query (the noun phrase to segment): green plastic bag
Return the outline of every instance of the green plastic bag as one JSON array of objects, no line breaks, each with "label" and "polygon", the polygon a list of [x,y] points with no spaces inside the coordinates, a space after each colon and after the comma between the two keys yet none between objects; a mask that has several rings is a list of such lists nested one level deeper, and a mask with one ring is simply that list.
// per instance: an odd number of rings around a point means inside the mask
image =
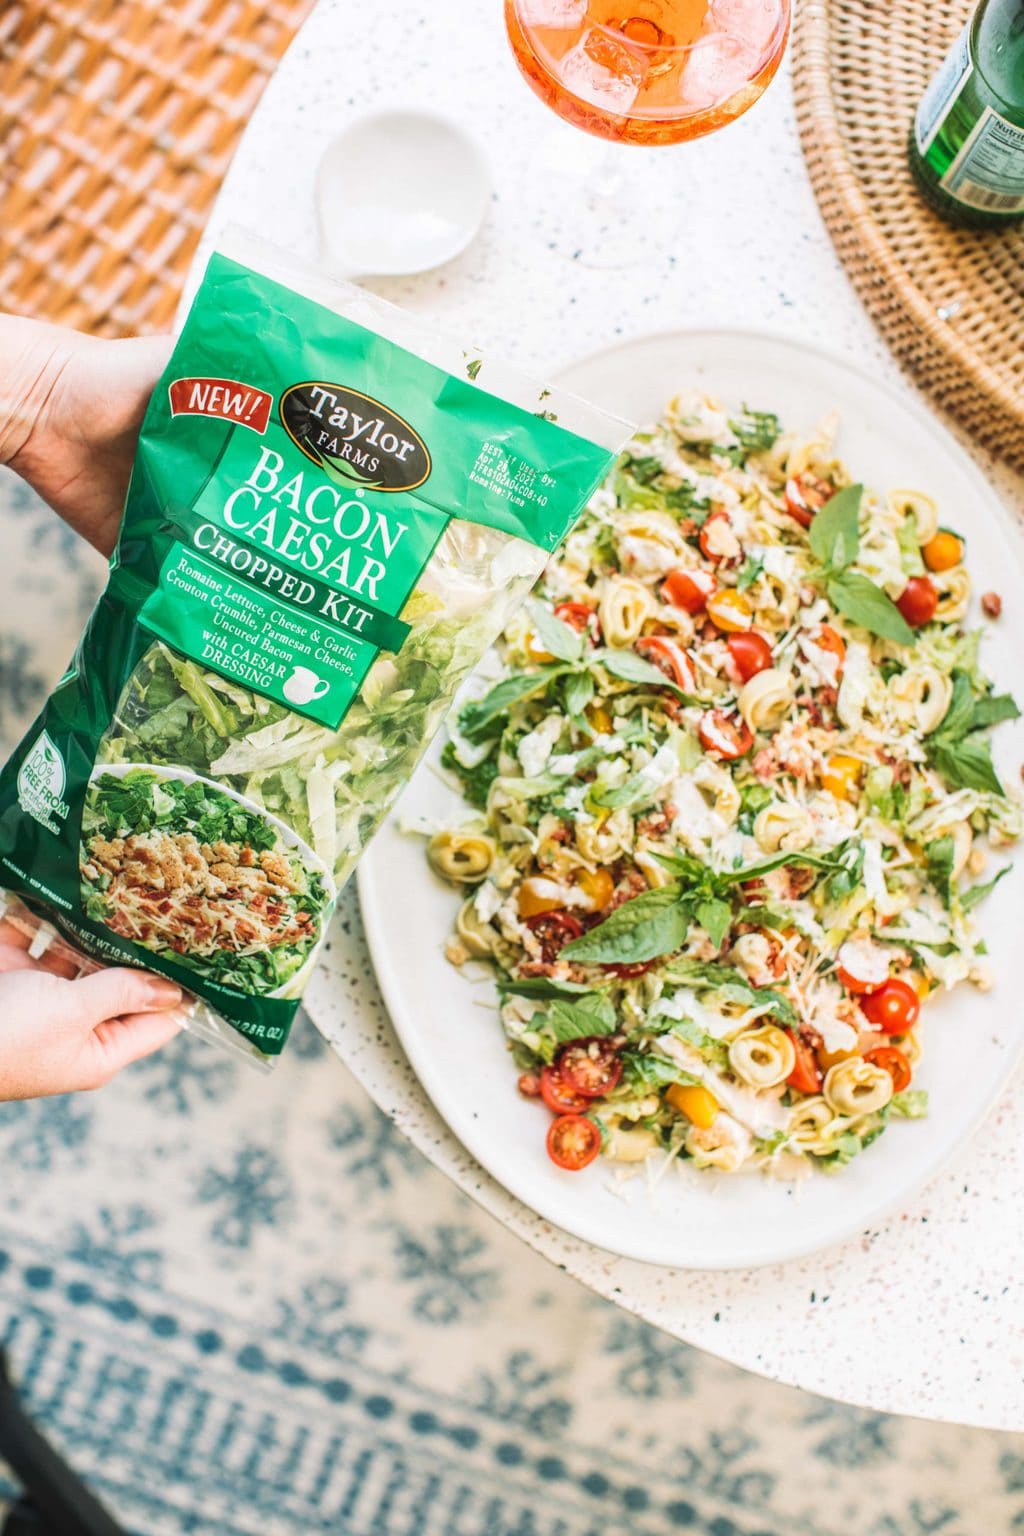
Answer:
[{"label": "green plastic bag", "polygon": [[144,421],[110,579],[69,670],[0,776],[0,882],[94,961],[144,966],[172,977],[195,996],[194,1027],[267,1060],[281,1051],[340,889],[438,728],[458,688],[504,625],[607,471],[627,428],[576,400],[559,398],[422,332],[418,323],[358,289],[336,285],[276,252],[259,251],[259,271],[222,251],[214,255]]}]

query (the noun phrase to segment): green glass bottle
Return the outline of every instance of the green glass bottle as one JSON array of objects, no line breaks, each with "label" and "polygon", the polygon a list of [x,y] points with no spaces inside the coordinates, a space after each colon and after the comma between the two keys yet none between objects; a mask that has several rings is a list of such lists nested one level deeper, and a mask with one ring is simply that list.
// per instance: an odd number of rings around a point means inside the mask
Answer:
[{"label": "green glass bottle", "polygon": [[922,97],[910,133],[910,162],[922,191],[931,205],[958,224],[1004,225],[1024,217],[1024,0],[982,0]]}]

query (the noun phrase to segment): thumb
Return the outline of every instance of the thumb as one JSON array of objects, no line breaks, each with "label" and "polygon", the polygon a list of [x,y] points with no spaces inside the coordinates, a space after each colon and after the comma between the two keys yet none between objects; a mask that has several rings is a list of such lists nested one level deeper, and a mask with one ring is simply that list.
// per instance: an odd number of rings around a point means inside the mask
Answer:
[{"label": "thumb", "polygon": [[92,1030],[105,1021],[129,1015],[158,1012],[179,1006],[183,1001],[183,990],[174,982],[148,973],[127,968],[112,968],[96,972],[71,983],[68,995],[70,1002],[68,1022]]}]

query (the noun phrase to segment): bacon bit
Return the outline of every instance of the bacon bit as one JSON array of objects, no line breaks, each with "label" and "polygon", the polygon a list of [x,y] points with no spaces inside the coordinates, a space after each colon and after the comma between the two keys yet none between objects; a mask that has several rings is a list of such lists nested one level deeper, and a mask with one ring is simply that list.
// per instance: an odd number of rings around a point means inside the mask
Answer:
[{"label": "bacon bit", "polygon": [[834,711],[837,705],[838,699],[838,689],[830,685],[826,685],[819,688],[818,693],[818,699],[823,707]]},{"label": "bacon bit", "polygon": [[541,1092],[539,1076],[535,1073],[523,1073],[518,1080],[518,1090],[524,1098],[533,1099],[538,1098]]},{"label": "bacon bit", "polygon": [[821,726],[823,722],[823,716],[817,701],[811,695],[803,694],[796,697],[795,702],[804,712],[810,724],[817,727]]},{"label": "bacon bit", "polygon": [[647,815],[639,818],[636,824],[637,835],[655,839],[665,836],[670,830],[675,814],[675,808],[670,808],[666,806],[661,813]]},{"label": "bacon bit", "polygon": [[1002,611],[1002,600],[998,593],[992,592],[985,592],[980,600],[982,610],[986,617],[993,619],[998,619]]},{"label": "bacon bit", "polygon": [[798,595],[800,604],[806,607],[811,605],[816,599],[818,594],[813,586],[805,584],[800,587]]},{"label": "bacon bit", "polygon": [[786,866],[783,871],[786,881],[787,890],[786,894],[788,899],[799,899],[813,886],[816,876],[814,870],[797,868]]},{"label": "bacon bit", "polygon": [[752,759],[752,766],[755,776],[762,782],[766,782],[772,779],[776,774],[778,765],[773,747],[766,747],[759,750]]},{"label": "bacon bit", "polygon": [[880,760],[892,769],[894,782],[904,787],[909,787],[912,775],[912,769],[910,763],[904,759],[898,759],[883,751],[879,753]]}]

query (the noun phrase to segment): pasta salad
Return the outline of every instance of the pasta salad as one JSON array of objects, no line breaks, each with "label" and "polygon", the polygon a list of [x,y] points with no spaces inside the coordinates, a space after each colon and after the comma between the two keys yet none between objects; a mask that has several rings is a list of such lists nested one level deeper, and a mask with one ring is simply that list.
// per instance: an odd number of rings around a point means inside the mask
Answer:
[{"label": "pasta salad", "polygon": [[[1021,804],[1002,785],[991,756],[990,727],[1019,713],[1010,696],[996,693],[979,665],[979,631],[965,628],[970,590],[963,538],[941,525],[935,502],[914,489],[877,494],[856,483],[834,450],[835,419],[806,441],[783,433],[775,416],[689,395],[672,400],[659,426],[638,434],[465,694],[442,758],[476,813],[465,825],[433,831],[427,851],[434,872],[466,891],[447,953],[457,967],[484,960],[497,972],[501,1017],[524,1095],[548,1107],[547,1149],[558,1167],[578,1171],[602,1155],[618,1163],[678,1160],[727,1172],[758,1168],[783,1176],[848,1164],[897,1117],[923,1117],[928,1098],[914,1081],[924,1045],[922,1004],[965,981],[983,990],[991,984],[973,911],[1004,872],[990,857],[1021,834]],[[981,608],[994,620],[1000,600],[986,593]]]}]

